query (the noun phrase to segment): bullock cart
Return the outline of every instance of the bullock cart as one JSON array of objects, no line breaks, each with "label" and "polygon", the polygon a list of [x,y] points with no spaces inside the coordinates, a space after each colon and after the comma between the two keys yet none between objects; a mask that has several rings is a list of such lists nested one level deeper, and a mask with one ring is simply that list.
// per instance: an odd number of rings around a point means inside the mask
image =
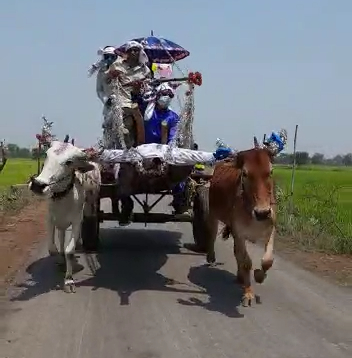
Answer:
[{"label": "bullock cart", "polygon": [[[136,223],[144,223],[146,227],[148,223],[188,222],[192,224],[195,249],[202,252],[206,250],[203,232],[208,204],[203,188],[212,177],[212,168],[206,168],[204,172],[194,171],[194,166],[181,166],[167,165],[161,168],[160,162],[154,161],[147,170],[145,163],[142,171],[132,164],[125,165],[120,181],[116,181],[114,173],[116,165],[105,166],[101,172],[102,181],[100,191],[99,199],[96,205],[96,212],[94,216],[84,216],[82,226],[82,239],[84,248],[89,251],[96,251],[99,245],[99,239],[100,223],[107,221],[121,222],[121,195],[128,195],[135,200],[134,210],[140,206],[139,212],[133,212],[129,222]],[[154,210],[157,204],[164,201],[173,194],[172,189],[180,182],[184,183],[183,191],[181,200],[182,204],[182,212],[155,212]],[[103,211],[101,205],[101,200],[106,198],[111,200],[112,213]]]},{"label": "bullock cart", "polygon": [[[135,201],[134,206],[138,206],[143,210],[139,212],[133,211],[127,222],[146,224],[151,223],[188,222],[192,223],[195,243],[199,250],[205,251],[204,239],[200,234],[203,223],[203,212],[208,204],[203,201],[199,188],[211,178],[212,174],[211,170],[200,172],[194,172],[193,168],[197,161],[175,165],[169,160],[164,160],[159,157],[145,159],[144,156],[137,165],[133,160],[125,162],[113,161],[102,166],[101,175],[102,180],[99,198],[94,215],[84,216],[81,234],[84,247],[89,250],[96,250],[99,243],[99,231],[100,223],[107,221],[116,221],[125,224],[126,220],[124,209],[127,197],[129,202]],[[202,75],[198,72],[192,72],[186,73],[180,69],[176,62],[188,56],[189,52],[172,42],[152,36],[133,40],[141,43],[152,65],[153,78],[139,81],[140,94],[146,103],[151,103],[155,100],[157,87],[162,83],[166,83],[176,92],[176,96],[180,100],[178,93],[183,88],[183,102],[180,107],[179,120],[175,136],[167,145],[169,153],[176,148],[181,148],[192,152],[193,144],[194,96],[195,86],[202,86]],[[119,77],[112,71],[110,81],[110,85],[115,95],[104,118],[108,124],[104,127],[102,146],[106,151],[117,149],[127,150],[126,137],[123,130],[124,125],[119,93],[123,86],[120,82]],[[155,206],[171,194],[174,198],[173,204],[177,203],[174,213],[155,212]],[[101,210],[100,199],[110,199],[112,212],[108,213]],[[172,68],[177,68],[183,77],[171,78]],[[163,73],[161,65],[169,64],[170,74]],[[116,50],[119,55],[124,53],[126,47],[122,46]],[[196,156],[195,152],[189,156]],[[153,67],[160,70],[154,71]]]}]

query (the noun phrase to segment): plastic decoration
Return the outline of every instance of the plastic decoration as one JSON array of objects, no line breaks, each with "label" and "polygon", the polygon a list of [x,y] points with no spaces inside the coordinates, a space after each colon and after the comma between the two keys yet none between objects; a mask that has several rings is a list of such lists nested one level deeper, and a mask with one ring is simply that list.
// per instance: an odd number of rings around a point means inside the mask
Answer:
[{"label": "plastic decoration", "polygon": [[202,77],[201,73],[197,71],[198,72],[192,73],[194,72],[190,72],[188,76],[188,82],[195,85],[201,86],[202,84]]}]

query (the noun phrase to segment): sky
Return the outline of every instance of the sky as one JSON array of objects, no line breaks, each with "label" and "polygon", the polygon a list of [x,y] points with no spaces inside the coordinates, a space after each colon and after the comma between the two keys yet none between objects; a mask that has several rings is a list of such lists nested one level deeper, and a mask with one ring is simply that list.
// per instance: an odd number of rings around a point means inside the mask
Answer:
[{"label": "sky", "polygon": [[46,115],[54,124],[53,132],[62,138],[67,133],[76,138],[76,143],[81,146],[92,146],[101,135],[102,105],[95,93],[95,78],[87,78],[87,70],[97,58],[96,50],[106,45],[121,45],[132,38],[148,36],[153,29],[155,35],[169,39],[188,49],[192,55],[177,63],[184,71],[200,71],[203,76],[203,86],[196,88],[194,134],[201,150],[213,150],[217,136],[238,150],[251,148],[254,134],[261,138],[264,133],[286,128],[290,136],[287,151],[291,151],[295,125],[299,124],[297,149],[333,155],[352,151],[352,49],[351,45],[352,23],[352,0],[346,0],[206,0],[150,1],[134,0],[123,1],[101,0],[0,0],[0,66],[1,70],[0,101],[0,138],[26,146],[33,145],[42,124],[41,115]]}]

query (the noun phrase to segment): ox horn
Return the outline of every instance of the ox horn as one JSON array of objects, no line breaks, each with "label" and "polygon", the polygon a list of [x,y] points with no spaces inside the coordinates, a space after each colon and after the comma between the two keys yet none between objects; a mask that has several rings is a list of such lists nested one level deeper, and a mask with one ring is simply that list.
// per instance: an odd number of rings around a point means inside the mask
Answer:
[{"label": "ox horn", "polygon": [[74,145],[75,143],[75,141],[73,137],[71,140],[71,144]]},{"label": "ox horn", "polygon": [[254,136],[254,146],[255,148],[259,148],[259,144],[258,140],[256,136]]},{"label": "ox horn", "polygon": [[67,134],[64,139],[64,143],[68,143],[69,139],[69,135]]}]

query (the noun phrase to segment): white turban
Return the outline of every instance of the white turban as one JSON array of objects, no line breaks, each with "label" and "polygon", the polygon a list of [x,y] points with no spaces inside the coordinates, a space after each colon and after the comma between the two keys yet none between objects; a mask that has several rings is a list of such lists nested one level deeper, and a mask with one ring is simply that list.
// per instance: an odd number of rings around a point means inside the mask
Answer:
[{"label": "white turban", "polygon": [[[103,58],[92,64],[92,65],[88,71],[88,77],[90,77],[104,65],[104,61]],[[106,54],[116,54],[115,49],[116,51],[116,48],[112,46],[106,46],[106,47],[102,49],[98,49],[97,53],[99,56],[103,56]]]},{"label": "white turban", "polygon": [[97,53],[98,55],[102,55],[102,56],[106,54],[115,54],[115,49],[116,51],[115,47],[111,46],[108,46],[103,49],[98,49]]},{"label": "white turban", "polygon": [[158,93],[165,90],[170,90],[173,94],[174,92],[174,91],[172,87],[167,83],[163,83],[161,84],[156,88],[156,92]]},{"label": "white turban", "polygon": [[135,41],[129,41],[126,45],[126,51],[127,51],[132,48],[137,48],[140,50],[139,59],[139,63],[144,65],[148,63],[149,61],[149,59],[144,50],[144,48],[139,42]]}]

